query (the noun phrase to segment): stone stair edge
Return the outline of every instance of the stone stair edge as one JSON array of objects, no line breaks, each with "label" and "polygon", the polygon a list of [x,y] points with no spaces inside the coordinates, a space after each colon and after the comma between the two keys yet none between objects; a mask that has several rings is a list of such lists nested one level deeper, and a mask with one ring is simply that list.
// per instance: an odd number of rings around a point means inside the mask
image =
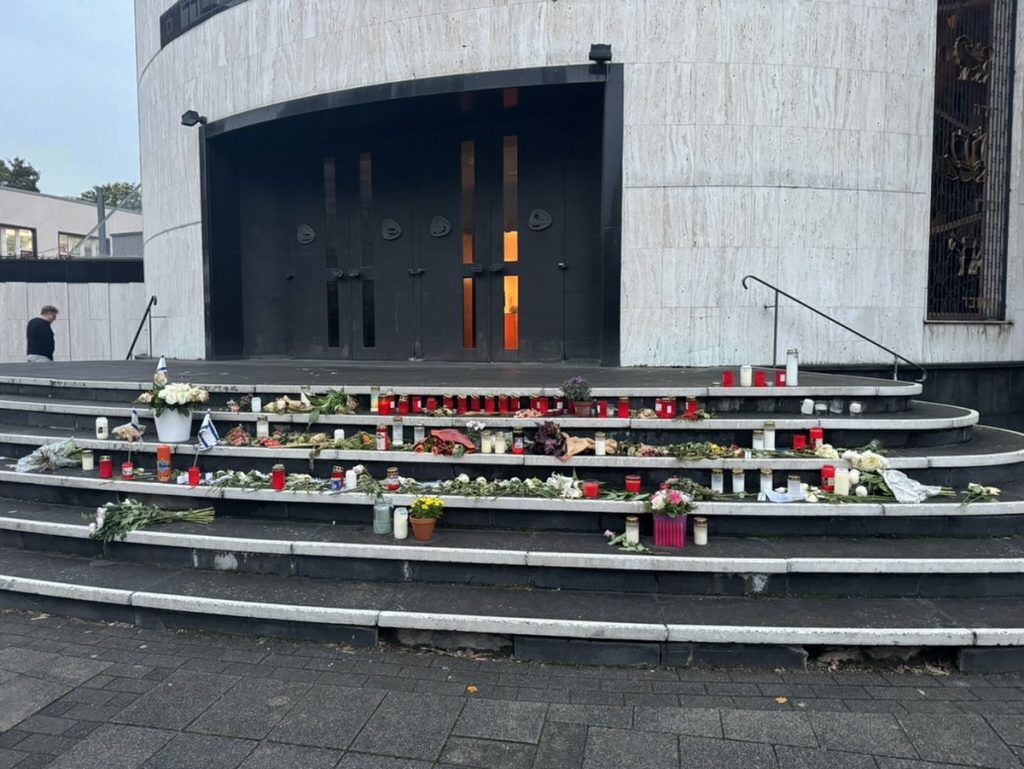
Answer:
[{"label": "stone stair edge", "polygon": [[[1024,557],[918,557],[908,553],[900,558],[884,557],[731,556],[641,555],[610,551],[606,553],[500,548],[442,547],[418,544],[349,542],[264,538],[224,535],[209,535],[154,529],[131,532],[123,541],[132,544],[250,554],[297,555],[338,558],[349,558],[565,568],[668,572],[789,574],[1024,574]],[[89,539],[87,524],[71,524],[0,515],[0,530],[77,539]]]},{"label": "stone stair edge", "polygon": [[[407,463],[449,465],[453,464],[490,466],[571,468],[680,469],[716,469],[739,468],[754,471],[770,465],[775,470],[814,470],[827,463],[838,467],[849,466],[845,460],[827,460],[820,458],[759,457],[687,460],[670,457],[642,457],[623,455],[594,456],[579,455],[566,460],[542,455],[486,454],[475,452],[458,458],[408,451],[349,450],[326,448],[314,455],[317,460],[345,463],[386,462],[400,466]],[[894,456],[889,458],[890,468],[902,470],[938,468],[979,467],[1014,464],[1024,461],[1024,433],[984,426],[976,430],[1005,433],[1022,446],[1018,449],[987,453],[967,453],[926,456]],[[36,447],[65,438],[74,439],[80,447],[101,451],[155,454],[158,442],[131,443],[124,441],[77,436],[73,434],[57,435],[0,432],[0,442]],[[233,447],[220,445],[205,452],[206,456],[254,459],[279,458],[293,460],[310,459],[310,448]],[[191,456],[195,450],[193,444],[170,444],[172,455]],[[930,447],[914,447],[900,451],[920,453],[928,451]],[[974,447],[970,442],[955,447]]]},{"label": "stone stair edge", "polygon": [[[455,632],[624,641],[731,643],[774,645],[821,644],[890,646],[997,646],[1020,645],[1024,639],[1024,627],[959,626],[953,623],[938,627],[872,627],[851,625],[844,627],[761,625],[757,626],[655,622],[650,623],[519,616],[498,616],[339,607],[236,600],[213,597],[116,588],[34,579],[0,573],[0,591],[177,612],[308,623]],[[790,604],[799,605],[800,599],[789,599]]]},{"label": "stone stair edge", "polygon": [[[777,503],[739,500],[705,501],[699,503],[698,513],[706,516],[831,517],[902,517],[1024,515],[1024,499],[962,505],[951,499],[944,502],[901,503],[861,502],[834,503],[816,502]],[[268,502],[357,505],[371,506],[375,497],[360,492],[247,490],[206,485],[197,487],[154,481],[88,478],[55,472],[49,474],[21,473],[11,470],[0,470],[0,481],[81,489],[106,490],[122,495],[169,496],[191,497],[200,502],[216,499]],[[469,497],[438,494],[448,508],[537,511],[556,508],[558,512],[639,515],[648,514],[642,501],[627,501],[538,497]],[[387,497],[395,506],[409,506],[420,495],[388,492]]]}]

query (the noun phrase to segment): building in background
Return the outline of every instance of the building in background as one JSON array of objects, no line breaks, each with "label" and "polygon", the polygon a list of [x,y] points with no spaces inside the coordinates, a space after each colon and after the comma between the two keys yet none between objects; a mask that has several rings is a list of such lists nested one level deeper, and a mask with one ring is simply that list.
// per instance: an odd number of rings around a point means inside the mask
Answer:
[{"label": "building in background", "polygon": [[[773,292],[740,279],[753,274],[922,364],[1006,364],[1024,358],[1024,217],[1021,88],[1024,18],[1015,0],[862,2],[642,0],[405,3],[374,0],[206,3],[136,0],[142,175],[147,194],[146,292],[160,296],[162,314],[153,332],[167,353],[186,357],[285,356],[349,359],[508,360],[598,360],[609,365],[728,365],[773,362]],[[799,347],[802,362],[824,366],[892,364],[891,355],[783,299],[777,347]],[[594,43],[611,44],[610,61]]]},{"label": "building in background", "polygon": [[[53,326],[56,337],[55,360],[124,358],[146,304],[143,276],[142,241],[143,219],[140,212],[109,208],[104,222],[110,256],[101,258],[96,204],[0,186],[0,362],[21,361],[25,356],[25,325],[46,303],[59,307],[60,313]],[[148,334],[139,352],[148,352]]]}]

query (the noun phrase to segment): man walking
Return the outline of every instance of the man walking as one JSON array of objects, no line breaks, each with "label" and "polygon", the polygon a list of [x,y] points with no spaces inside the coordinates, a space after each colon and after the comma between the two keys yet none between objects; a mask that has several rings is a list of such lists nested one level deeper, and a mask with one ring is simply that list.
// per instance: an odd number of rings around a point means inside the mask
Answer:
[{"label": "man walking", "polygon": [[54,334],[51,325],[58,315],[58,309],[51,305],[46,305],[41,309],[39,317],[32,318],[27,324],[27,362],[52,362],[55,346]]}]

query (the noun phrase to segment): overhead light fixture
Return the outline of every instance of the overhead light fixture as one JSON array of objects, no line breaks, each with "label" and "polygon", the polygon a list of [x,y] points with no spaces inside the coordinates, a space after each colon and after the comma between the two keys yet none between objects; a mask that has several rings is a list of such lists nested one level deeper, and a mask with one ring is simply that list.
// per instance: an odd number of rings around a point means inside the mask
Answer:
[{"label": "overhead light fixture", "polygon": [[196,110],[188,110],[181,115],[181,125],[188,127],[193,127],[198,124],[203,125],[207,124],[207,118],[200,115]]},{"label": "overhead light fixture", "polygon": [[612,52],[610,44],[605,44],[595,43],[590,46],[589,59],[593,62],[599,64],[605,64],[612,61]]}]

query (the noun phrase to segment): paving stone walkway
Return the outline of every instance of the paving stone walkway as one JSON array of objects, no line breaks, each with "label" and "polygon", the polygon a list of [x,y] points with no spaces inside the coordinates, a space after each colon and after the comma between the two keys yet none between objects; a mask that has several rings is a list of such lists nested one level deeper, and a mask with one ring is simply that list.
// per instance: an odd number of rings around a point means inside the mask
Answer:
[{"label": "paving stone walkway", "polygon": [[965,676],[922,667],[909,672],[828,670],[792,672],[676,669],[582,668],[399,649],[355,649],[312,643],[144,629],[9,611],[0,615],[0,767],[82,769],[423,769],[434,767],[500,769],[947,769],[967,766],[1018,769],[1024,765],[1024,675]]}]

